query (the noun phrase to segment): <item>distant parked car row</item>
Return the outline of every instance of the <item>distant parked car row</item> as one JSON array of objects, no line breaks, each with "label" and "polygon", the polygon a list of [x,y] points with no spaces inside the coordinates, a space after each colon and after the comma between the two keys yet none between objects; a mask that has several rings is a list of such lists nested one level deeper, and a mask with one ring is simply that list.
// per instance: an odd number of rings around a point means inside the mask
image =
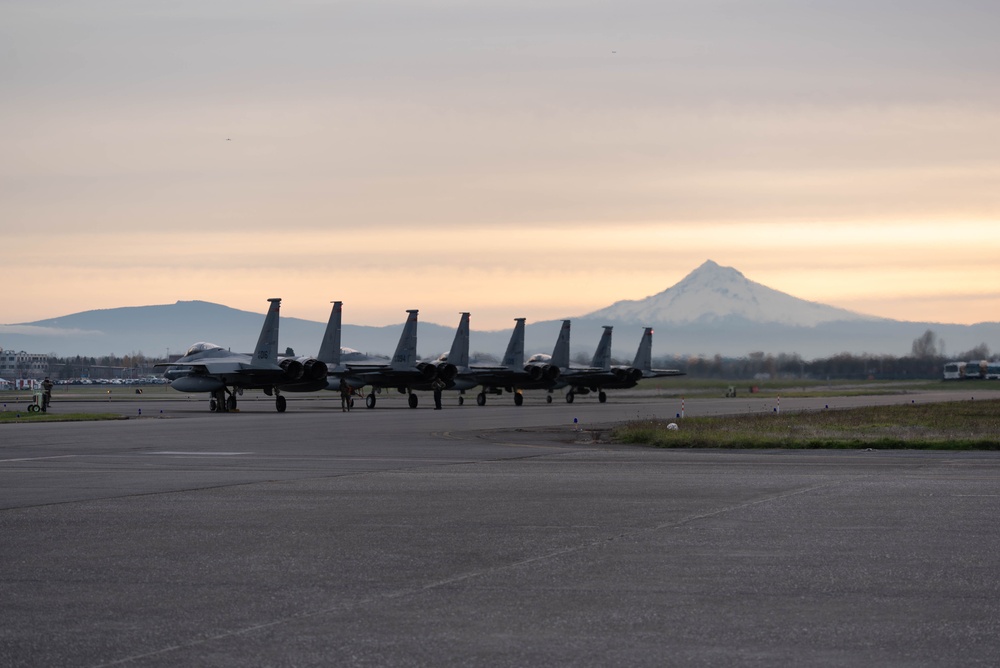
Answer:
[{"label": "distant parked car row", "polygon": [[161,376],[147,376],[149,377],[118,379],[97,379],[83,378],[61,379],[54,382],[58,385],[126,385],[130,386],[137,385],[159,385],[166,384],[169,382]]}]

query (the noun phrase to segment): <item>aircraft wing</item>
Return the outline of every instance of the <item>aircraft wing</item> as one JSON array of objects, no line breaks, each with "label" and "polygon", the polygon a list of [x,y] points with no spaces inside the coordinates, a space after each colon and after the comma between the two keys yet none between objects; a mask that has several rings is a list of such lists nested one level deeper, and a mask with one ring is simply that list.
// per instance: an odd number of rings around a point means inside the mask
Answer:
[{"label": "aircraft wing", "polygon": [[295,380],[285,369],[277,365],[265,366],[253,366],[243,360],[234,358],[221,358],[219,359],[201,360],[186,362],[175,362],[156,366],[167,366],[165,377],[172,379],[183,377],[200,377],[224,379],[226,383],[235,386],[249,387],[260,385],[270,385]]},{"label": "aircraft wing", "polygon": [[648,369],[643,371],[642,378],[651,378],[675,376],[682,376],[687,374],[679,370],[671,369]]},{"label": "aircraft wing", "polygon": [[360,364],[345,364],[347,371],[341,375],[362,381],[367,385],[382,387],[404,386],[415,382],[432,381],[436,372],[433,366],[419,368],[415,367],[403,369],[393,367],[389,364],[370,365]]},{"label": "aircraft wing", "polygon": [[208,375],[213,375],[243,373],[249,366],[245,363],[236,359],[217,359],[213,360],[205,360],[186,362],[162,363],[155,366],[162,367],[175,368],[180,367],[188,370],[193,373]]},{"label": "aircraft wing", "polygon": [[486,388],[513,388],[525,390],[530,389],[549,389],[554,387],[559,373],[546,373],[547,369],[540,366],[535,367],[529,366],[523,369],[512,368],[503,366],[476,366],[465,369],[459,373],[459,378],[467,379]]},{"label": "aircraft wing", "polygon": [[614,379],[614,374],[608,370],[596,367],[570,367],[561,370],[560,379],[570,382],[598,380],[603,379]]}]

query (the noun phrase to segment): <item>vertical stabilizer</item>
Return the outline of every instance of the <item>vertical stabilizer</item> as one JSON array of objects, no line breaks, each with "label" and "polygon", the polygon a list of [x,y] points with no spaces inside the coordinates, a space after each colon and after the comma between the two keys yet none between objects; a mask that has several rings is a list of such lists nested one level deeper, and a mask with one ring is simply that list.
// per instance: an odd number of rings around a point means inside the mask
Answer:
[{"label": "vertical stabilizer", "polygon": [[341,352],[342,306],[342,301],[333,301],[333,306],[327,327],[323,336],[318,355],[318,359],[326,364],[329,370],[340,366]]},{"label": "vertical stabilizer", "polygon": [[515,326],[501,364],[508,368],[520,370],[524,365],[525,318],[515,318]]},{"label": "vertical stabilizer", "polygon": [[611,365],[612,334],[613,326],[604,326],[604,330],[592,360],[591,365],[592,367],[610,371]]},{"label": "vertical stabilizer", "polygon": [[462,311],[460,320],[451,349],[448,355],[448,362],[453,365],[461,369],[469,366],[470,326],[470,314]]},{"label": "vertical stabilizer", "polygon": [[561,327],[551,358],[551,364],[560,369],[564,369],[569,368],[570,362],[570,320],[564,320]]},{"label": "vertical stabilizer", "polygon": [[251,367],[268,367],[276,365],[278,360],[278,345],[280,298],[269,298],[270,305],[251,361]]},{"label": "vertical stabilizer", "polygon": [[418,309],[407,310],[408,315],[395,353],[392,359],[391,364],[392,368],[397,369],[408,369],[414,367],[417,361],[417,321]]},{"label": "vertical stabilizer", "polygon": [[651,372],[652,338],[653,328],[645,327],[633,364],[633,368],[641,370],[644,372]]}]

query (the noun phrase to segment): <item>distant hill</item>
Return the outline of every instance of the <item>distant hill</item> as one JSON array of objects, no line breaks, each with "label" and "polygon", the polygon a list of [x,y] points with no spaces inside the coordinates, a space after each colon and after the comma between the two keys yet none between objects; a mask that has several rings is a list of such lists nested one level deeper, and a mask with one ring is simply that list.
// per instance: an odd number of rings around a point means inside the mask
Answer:
[{"label": "distant hill", "polygon": [[[25,324],[0,326],[0,347],[37,352],[56,352],[59,356],[72,355],[100,356],[112,353],[119,355],[141,352],[149,357],[182,353],[194,342],[207,341],[241,352],[251,351],[256,343],[266,310],[263,306],[259,313],[241,310],[206,301],[179,301],[173,304],[94,310]],[[364,352],[392,354],[402,326],[369,327],[346,324],[343,329],[343,344]],[[281,348],[291,347],[297,354],[313,354],[317,352],[326,323],[281,316],[279,338]],[[421,323],[418,330],[431,341],[452,337],[454,330],[430,323]]]},{"label": "distant hill", "polygon": [[[698,355],[744,356],[751,352],[796,353],[808,360],[844,352],[901,356],[910,353],[913,340],[931,328],[946,345],[948,353],[958,354],[985,342],[993,351],[1000,349],[1000,322],[965,325],[899,321],[865,315],[793,297],[750,280],[734,269],[708,260],[671,288],[641,300],[626,300],[572,319],[572,353],[591,355],[604,325],[614,325],[614,355],[631,360],[644,326],[654,326],[654,357]],[[64,356],[144,353],[148,357],[182,353],[193,342],[208,341],[239,351],[253,350],[266,308],[254,313],[204,301],[179,301],[174,304],[92,310],[37,322],[0,326],[0,348]],[[368,353],[389,355],[394,351],[403,324],[380,327],[344,324],[343,345]],[[299,354],[316,354],[326,323],[282,316],[279,343]],[[450,348],[455,324],[419,323],[419,353],[427,358]],[[561,320],[530,323],[526,329],[526,352],[551,352]],[[505,350],[510,330],[493,332],[472,331],[471,350],[499,355]],[[350,319],[350,305],[345,303],[345,318]]]}]

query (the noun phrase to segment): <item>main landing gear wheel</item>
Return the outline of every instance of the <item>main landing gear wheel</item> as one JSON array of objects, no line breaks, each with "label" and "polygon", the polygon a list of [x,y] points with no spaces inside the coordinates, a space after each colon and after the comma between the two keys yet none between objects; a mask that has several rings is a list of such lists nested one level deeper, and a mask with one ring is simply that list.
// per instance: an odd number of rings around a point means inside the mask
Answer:
[{"label": "main landing gear wheel", "polygon": [[569,403],[573,403],[575,396],[573,392],[570,392],[566,394],[566,402]]},{"label": "main landing gear wheel", "polygon": [[412,393],[408,395],[408,404],[410,408],[416,408],[418,404],[418,396]]},{"label": "main landing gear wheel", "polygon": [[235,395],[229,395],[226,401],[226,405],[227,411],[235,411],[237,407],[237,400]]},{"label": "main landing gear wheel", "polygon": [[464,398],[463,396],[459,396],[458,400],[458,404],[459,406],[463,406],[464,404]]},{"label": "main landing gear wheel", "polygon": [[547,395],[546,398],[546,403],[551,404],[552,402],[552,397],[551,395]]},{"label": "main landing gear wheel", "polygon": [[367,395],[365,400],[366,408],[371,409],[375,407],[377,401],[376,396],[373,392]]},{"label": "main landing gear wheel", "polygon": [[599,404],[600,403],[605,403],[607,400],[607,396],[605,392],[604,391],[600,391],[598,395]]},{"label": "main landing gear wheel", "polygon": [[523,404],[524,398],[522,394],[518,392],[514,394],[514,402],[515,406],[520,406]]},{"label": "main landing gear wheel", "polygon": [[486,396],[485,392],[482,392],[476,395],[476,402],[478,406],[484,406],[486,403]]},{"label": "main landing gear wheel", "polygon": [[276,398],[276,408],[278,412],[285,412],[287,404],[285,396],[278,395]]}]

